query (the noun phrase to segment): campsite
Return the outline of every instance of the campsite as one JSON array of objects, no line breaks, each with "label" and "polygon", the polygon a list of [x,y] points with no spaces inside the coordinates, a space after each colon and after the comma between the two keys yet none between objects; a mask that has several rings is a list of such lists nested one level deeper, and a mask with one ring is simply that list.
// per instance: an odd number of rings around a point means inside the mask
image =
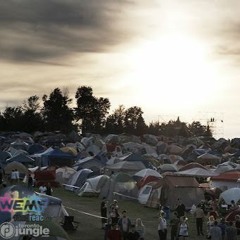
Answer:
[{"label": "campsite", "polygon": [[[217,204],[221,211],[218,217],[227,216],[232,199],[239,205],[240,195],[239,187],[240,171],[239,157],[240,139],[231,140],[202,137],[191,138],[177,137],[169,138],[147,134],[142,137],[133,136],[124,134],[103,136],[92,134],[82,136],[75,134],[74,140],[70,137],[52,133],[48,135],[38,133],[36,137],[26,133],[10,133],[2,138],[0,155],[2,182],[2,189],[6,185],[8,190],[14,191],[16,185],[28,186],[34,191],[40,196],[40,186],[50,186],[52,191],[48,197],[49,204],[44,216],[56,220],[57,225],[50,230],[55,233],[61,230],[63,239],[82,239],[86,240],[95,239],[104,239],[105,231],[102,227],[101,222],[100,206],[104,197],[107,201],[109,214],[110,205],[114,200],[118,202],[120,216],[122,210],[126,210],[133,224],[137,218],[141,218],[146,228],[145,239],[159,239],[157,230],[160,210],[164,210],[168,224],[168,239],[170,239],[170,227],[169,222],[173,213],[180,202],[184,204],[189,226],[189,239],[202,239],[197,236],[193,211],[194,207],[204,200],[208,204]],[[71,219],[72,228],[64,228],[66,219]],[[19,173],[19,179],[11,179],[15,170]],[[207,210],[203,229],[206,235]],[[33,183],[30,187],[28,181],[31,175]]]}]

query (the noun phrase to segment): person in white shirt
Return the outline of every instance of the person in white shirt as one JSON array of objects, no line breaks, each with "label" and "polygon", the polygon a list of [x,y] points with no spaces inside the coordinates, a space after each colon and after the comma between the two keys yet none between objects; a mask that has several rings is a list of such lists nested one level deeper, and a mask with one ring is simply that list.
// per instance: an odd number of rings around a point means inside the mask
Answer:
[{"label": "person in white shirt", "polygon": [[189,236],[189,233],[187,221],[188,219],[184,216],[183,215],[180,219],[179,230],[179,239],[184,240]]},{"label": "person in white shirt", "polygon": [[16,170],[12,169],[11,176],[11,184],[15,184],[16,182],[16,176],[15,171]]},{"label": "person in white shirt", "polygon": [[18,183],[19,182],[20,174],[18,170],[16,168],[15,170],[15,174],[16,182]]},{"label": "person in white shirt", "polygon": [[161,210],[159,219],[158,230],[159,240],[166,240],[167,238],[167,222],[164,216],[165,216],[165,214],[163,210],[162,212]]},{"label": "person in white shirt", "polygon": [[42,194],[46,194],[47,189],[45,185],[41,185],[39,188],[40,193]]}]

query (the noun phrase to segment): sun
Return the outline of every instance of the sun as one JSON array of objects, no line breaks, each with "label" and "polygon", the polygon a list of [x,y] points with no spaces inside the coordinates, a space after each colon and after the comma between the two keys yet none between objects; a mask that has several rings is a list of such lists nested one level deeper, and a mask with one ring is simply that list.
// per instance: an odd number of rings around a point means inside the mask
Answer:
[{"label": "sun", "polygon": [[180,109],[190,109],[195,108],[204,103],[205,104],[211,97],[211,95],[216,87],[216,75],[209,59],[207,48],[201,43],[196,40],[184,35],[176,34],[169,34],[137,45],[134,49],[129,52],[127,60],[129,64],[129,74],[127,79],[134,85],[139,99],[142,99],[142,104],[149,107],[155,107],[164,103],[165,108],[169,110]]}]

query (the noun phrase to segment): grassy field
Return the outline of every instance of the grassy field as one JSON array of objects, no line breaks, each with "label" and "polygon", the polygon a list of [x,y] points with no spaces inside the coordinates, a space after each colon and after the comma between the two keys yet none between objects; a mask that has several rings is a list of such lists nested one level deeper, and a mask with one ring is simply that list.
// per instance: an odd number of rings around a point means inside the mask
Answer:
[{"label": "grassy field", "polygon": [[[65,207],[70,215],[73,215],[75,220],[79,222],[79,225],[77,230],[68,234],[71,240],[81,240],[79,239],[88,240],[104,240],[104,230],[101,229],[101,220],[96,217],[100,215],[100,206],[101,200],[97,198],[80,197],[71,192],[65,190],[61,188],[56,188],[58,189],[54,189],[54,196],[61,198]],[[136,202],[128,201],[119,201],[120,212],[124,209],[126,210],[130,219],[134,222],[136,218],[140,217],[142,219],[146,229],[145,240],[158,240],[157,228],[158,224],[158,209],[147,208],[143,206]],[[190,235],[188,239],[206,239],[204,236],[198,237],[196,233],[195,220],[190,214],[188,214],[189,224],[189,229]],[[90,216],[80,212],[82,211],[97,216]],[[168,239],[170,239],[170,228],[168,231]],[[207,225],[205,221],[204,226]],[[204,228],[205,232],[206,232],[206,227]]]}]

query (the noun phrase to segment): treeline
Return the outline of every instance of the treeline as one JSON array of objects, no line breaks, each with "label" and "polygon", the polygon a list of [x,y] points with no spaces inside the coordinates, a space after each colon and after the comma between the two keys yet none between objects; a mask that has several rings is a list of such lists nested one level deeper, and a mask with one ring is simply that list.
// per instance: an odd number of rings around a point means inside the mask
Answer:
[{"label": "treeline", "polygon": [[138,106],[134,106],[126,109],[122,104],[110,114],[109,112],[111,105],[109,99],[102,97],[98,98],[94,96],[92,88],[88,86],[80,86],[75,93],[75,104],[68,94],[68,90],[63,91],[56,87],[49,95],[44,94],[41,98],[35,95],[30,97],[19,106],[11,107],[6,107],[0,114],[0,131],[22,131],[30,133],[37,131],[59,131],[63,133],[68,133],[72,131],[81,131],[83,134],[88,132],[92,133],[107,134],[117,134],[124,133],[137,135],[139,136],[146,133],[157,135],[190,137],[191,136],[212,136],[211,129],[207,126],[202,125],[199,121],[188,124],[179,120],[171,120],[167,123],[152,122],[146,125],[143,115],[142,109]]}]

